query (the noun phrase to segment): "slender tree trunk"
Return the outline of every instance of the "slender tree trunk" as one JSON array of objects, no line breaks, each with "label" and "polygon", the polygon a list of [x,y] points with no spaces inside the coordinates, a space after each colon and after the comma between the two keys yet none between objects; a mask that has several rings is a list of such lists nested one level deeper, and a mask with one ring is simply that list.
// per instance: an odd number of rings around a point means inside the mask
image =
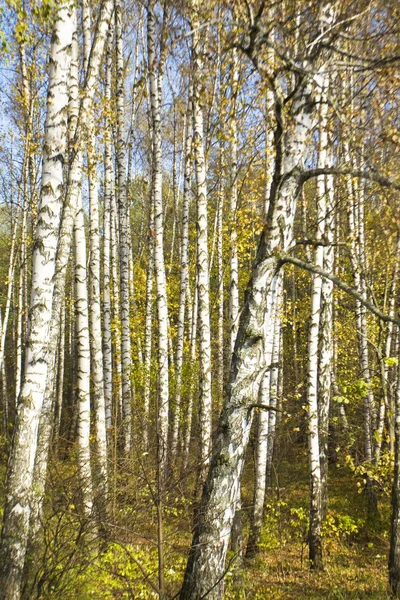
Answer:
[{"label": "slender tree trunk", "polygon": [[[100,293],[100,248],[98,187],[97,182],[96,139],[93,118],[93,110],[88,116],[88,133],[87,148],[90,218],[89,238],[90,242],[89,265],[89,311],[92,391],[93,396],[94,436],[94,480],[96,511],[100,524],[100,528],[103,532],[107,518],[107,497],[108,487],[106,419],[104,385]],[[82,8],[83,12],[84,58],[85,71],[87,71],[92,44],[91,35],[91,19],[90,8],[88,0],[83,0]]]},{"label": "slender tree trunk", "polygon": [[[358,335],[360,362],[362,376],[368,387],[364,397],[364,451],[366,460],[371,462],[372,456],[371,410],[371,403],[373,403],[373,396],[370,381],[369,354],[368,350],[366,310],[360,301],[356,300],[356,320]],[[348,211],[348,217],[351,245],[351,251],[350,255],[354,281],[354,285],[357,291],[364,294],[365,291],[361,271],[359,243],[359,237],[360,233],[358,214],[358,204],[360,201],[360,197],[358,193],[358,186],[354,186],[348,177],[347,186],[349,198]],[[345,150],[346,158],[350,163],[348,145],[346,144]]]},{"label": "slender tree trunk", "polygon": [[[104,366],[103,370],[104,378],[104,394],[106,425],[108,435],[111,431],[112,423],[112,392],[113,388],[112,347],[111,314],[111,268],[110,264],[111,240],[111,219],[112,189],[114,178],[112,162],[111,131],[110,117],[107,113],[104,126],[105,132],[104,165],[105,173],[104,205],[103,244],[103,354]],[[113,38],[111,25],[110,25],[107,41],[106,68],[106,85],[105,94],[108,110],[110,110],[111,98],[112,74],[112,47]]]},{"label": "slender tree trunk", "polygon": [[391,537],[390,542],[389,565],[389,581],[392,592],[396,598],[400,597],[400,359],[398,365],[398,377],[395,404],[395,451],[394,474],[392,493]]},{"label": "slender tree trunk", "polygon": [[283,276],[277,281],[276,304],[274,318],[273,341],[272,346],[271,365],[270,388],[269,405],[271,408],[268,415],[268,432],[267,455],[267,460],[265,477],[266,481],[266,489],[272,489],[272,470],[273,458],[275,450],[275,445],[277,422],[277,414],[276,410],[277,406],[278,391],[279,365],[281,346],[281,327],[282,319],[281,315],[283,300]]},{"label": "slender tree trunk", "polygon": [[[322,521],[321,500],[321,485],[320,432],[318,394],[318,359],[320,324],[322,284],[322,277],[314,274],[312,278],[311,309],[308,337],[308,366],[307,389],[308,415],[308,436],[310,483],[310,515],[309,538],[309,555],[311,568],[318,570],[323,569],[321,530]],[[318,166],[324,168],[327,162],[328,135],[327,130],[327,88],[321,90],[321,104],[319,126],[320,145],[319,149]],[[326,202],[325,177],[320,175],[317,179],[317,228],[316,237],[317,241],[321,241],[325,233]],[[314,264],[323,269],[324,249],[323,245],[316,245],[314,252]]]},{"label": "slender tree trunk", "polygon": [[180,428],[181,408],[182,380],[183,351],[184,345],[185,312],[187,291],[189,283],[188,261],[189,245],[189,214],[191,191],[192,170],[191,151],[192,146],[191,107],[190,99],[191,93],[189,89],[189,96],[186,120],[187,125],[184,152],[185,156],[183,201],[182,212],[182,227],[180,257],[180,281],[178,323],[176,349],[175,374],[176,388],[174,414],[171,436],[171,463],[176,460],[176,455]]},{"label": "slender tree trunk", "polygon": [[88,303],[86,258],[86,243],[84,227],[84,215],[82,206],[80,205],[76,216],[74,229],[75,247],[75,292],[77,363],[77,384],[78,406],[79,415],[78,420],[78,454],[82,491],[83,509],[85,516],[90,518],[93,504],[92,477],[90,459],[90,355],[89,332]]},{"label": "slender tree trunk", "polygon": [[121,345],[122,389],[122,407],[123,429],[125,450],[129,451],[131,447],[132,424],[131,419],[131,354],[129,281],[130,277],[129,266],[130,255],[129,214],[126,192],[126,162],[125,157],[126,153],[124,127],[125,112],[124,107],[124,79],[125,81],[122,35],[122,6],[120,0],[115,0],[114,4],[115,10],[116,67],[116,79],[117,83],[116,96],[117,120],[117,136],[116,161],[117,165],[119,234],[120,277]]},{"label": "slender tree trunk", "polygon": [[[189,464],[189,457],[192,427],[193,409],[193,402],[195,390],[195,376],[194,372],[196,360],[196,344],[198,320],[198,291],[197,272],[196,277],[194,291],[194,296],[192,305],[191,316],[190,339],[190,364],[191,366],[190,383],[185,423],[186,423],[186,427],[183,445],[183,451],[182,470],[184,474]],[[189,295],[190,287],[188,282],[187,295]]]},{"label": "slender tree trunk", "polygon": [[143,426],[143,443],[144,451],[147,452],[149,448],[150,418],[150,401],[151,379],[152,336],[153,306],[153,287],[154,265],[154,242],[152,233],[154,228],[154,210],[153,201],[151,203],[149,218],[148,251],[148,261],[146,275],[146,296],[145,319],[144,346],[144,382],[143,387],[144,403]]},{"label": "slender tree trunk", "polygon": [[18,220],[17,215],[15,215],[14,224],[12,233],[10,250],[8,271],[7,278],[7,290],[1,334],[0,341],[0,370],[2,369],[5,357],[5,351],[6,337],[12,301],[14,282],[14,277],[16,262]]},{"label": "slender tree trunk", "polygon": [[66,316],[66,312],[65,301],[64,301],[61,308],[60,323],[60,333],[57,366],[57,380],[54,423],[53,439],[58,440],[60,429],[61,420],[63,405],[64,379],[65,375],[64,369],[65,367],[65,358]]},{"label": "slender tree trunk", "polygon": [[[388,412],[389,436],[392,445],[394,441],[394,424],[393,420],[394,412],[393,399],[389,383],[389,367],[387,362],[383,361],[382,378],[383,396],[379,412],[379,416],[375,441],[374,461],[376,465],[379,465],[382,443],[386,412]],[[400,257],[400,234],[398,234],[396,243],[395,260],[389,294],[388,316],[395,317],[396,301],[396,296]],[[393,323],[389,322],[387,326],[387,332],[385,342],[384,359],[388,359],[391,355],[391,351],[393,335]],[[392,446],[391,451],[395,450]]]},{"label": "slender tree trunk", "polygon": [[[223,253],[223,225],[224,201],[223,180],[222,182],[223,173],[222,156],[220,158],[220,177],[218,193],[217,218],[217,255],[218,301],[218,315],[217,338],[218,342],[217,351],[217,370],[216,374],[217,394],[217,407],[221,408],[223,403],[224,377],[224,276]],[[222,147],[219,152],[222,154]]]},{"label": "slender tree trunk", "polygon": [[230,209],[230,287],[229,291],[230,329],[230,353],[233,353],[237,332],[239,312],[238,264],[237,233],[237,210],[238,190],[237,186],[238,172],[238,152],[237,148],[238,144],[237,119],[237,100],[239,79],[237,50],[234,50],[232,57],[232,87],[233,99],[230,118],[231,132],[231,168],[230,166],[231,178]]},{"label": "slender tree trunk", "polygon": [[[325,278],[322,283],[321,294],[320,339],[320,354],[318,384],[318,408],[320,443],[321,489],[321,515],[324,520],[326,516],[328,505],[328,453],[329,431],[329,412],[331,396],[332,378],[332,368],[333,354],[332,349],[333,341],[332,337],[333,323],[333,283]],[[334,221],[334,196],[333,177],[328,175],[325,179],[326,212],[324,220],[325,225],[324,240],[328,245],[324,248],[323,267],[325,271],[331,273],[334,269],[334,248],[333,243]]]},{"label": "slender tree trunk", "polygon": [[147,26],[148,60],[150,91],[150,99],[152,134],[152,196],[154,203],[154,261],[156,292],[158,329],[158,427],[160,451],[159,455],[160,461],[161,479],[164,480],[166,473],[168,454],[169,383],[168,346],[168,313],[164,251],[164,234],[163,211],[162,182],[161,117],[161,87],[160,83],[162,75],[160,66],[157,60],[155,42],[155,27],[154,0],[150,0],[147,11],[148,17]]},{"label": "slender tree trunk", "polygon": [[209,279],[207,191],[202,98],[202,89],[203,65],[200,34],[199,29],[200,24],[196,16],[192,21],[193,37],[193,113],[195,170],[197,189],[196,205],[197,209],[197,265],[199,317],[199,347],[200,369],[200,403],[199,412],[200,434],[200,455],[199,484],[204,483],[210,461],[212,416],[211,375],[211,345],[209,299]]}]

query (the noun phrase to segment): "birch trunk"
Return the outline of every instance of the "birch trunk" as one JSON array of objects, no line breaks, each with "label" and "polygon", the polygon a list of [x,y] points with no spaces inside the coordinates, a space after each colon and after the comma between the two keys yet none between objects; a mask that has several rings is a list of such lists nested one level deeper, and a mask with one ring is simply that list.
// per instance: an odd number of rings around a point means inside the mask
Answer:
[{"label": "birch trunk", "polygon": [[[269,412],[261,409],[258,413],[256,436],[255,474],[254,485],[253,505],[251,514],[250,531],[246,552],[246,557],[251,558],[257,553],[260,536],[263,522],[266,486],[267,459],[269,436]],[[265,344],[265,361],[267,368],[262,380],[260,388],[259,403],[264,406],[269,406],[270,400],[271,364],[273,344],[274,314],[272,314],[269,323]]]},{"label": "birch trunk", "polygon": [[[3,369],[5,351],[6,337],[10,312],[12,303],[12,299],[14,283],[14,275],[16,263],[17,239],[18,220],[17,215],[15,215],[11,241],[8,271],[7,278],[7,286],[6,301],[4,311],[4,316],[2,322],[2,326],[0,340],[0,370]],[[6,403],[6,398],[3,399]]]},{"label": "birch trunk", "polygon": [[230,118],[231,130],[231,165],[230,170],[231,174],[230,213],[230,280],[229,299],[230,321],[230,354],[233,353],[237,332],[239,309],[238,267],[237,230],[237,208],[238,190],[237,186],[238,172],[238,152],[237,148],[238,144],[237,119],[237,101],[239,80],[238,61],[237,50],[235,49],[232,56],[232,89],[233,99]]},{"label": "birch trunk", "polygon": [[[394,433],[394,427],[393,418],[394,412],[393,399],[389,383],[389,365],[384,360],[383,364],[382,375],[383,397],[379,412],[379,418],[377,426],[377,432],[375,444],[374,459],[376,465],[379,465],[385,421],[386,412],[388,412],[388,426],[391,451],[393,451]],[[388,315],[393,318],[395,316],[396,302],[396,294],[398,278],[400,257],[400,234],[398,234],[396,244],[395,259],[389,295]],[[385,342],[384,358],[388,359],[391,355],[391,351],[393,335],[393,323],[389,322],[387,326],[387,330]]]},{"label": "birch trunk", "polygon": [[148,252],[149,252],[146,276],[146,294],[145,323],[144,356],[144,403],[143,426],[143,443],[144,451],[148,453],[149,445],[149,438],[150,424],[149,420],[150,412],[151,365],[152,349],[152,332],[153,310],[153,287],[154,265],[154,241],[151,233],[154,227],[154,208],[153,203],[151,203],[149,219]]},{"label": "birch trunk", "polygon": [[[89,265],[89,311],[92,391],[93,395],[94,427],[94,479],[96,508],[99,520],[103,528],[107,518],[107,492],[108,484],[107,461],[107,444],[103,362],[100,293],[100,247],[99,224],[99,209],[96,152],[96,139],[93,118],[93,110],[87,115],[87,152],[90,214],[90,225],[89,238],[90,242]],[[82,7],[84,43],[84,61],[85,71],[87,71],[92,44],[91,35],[91,14],[88,0],[83,0]]]},{"label": "birch trunk", "polygon": [[[366,460],[371,462],[372,456],[371,414],[373,399],[373,395],[370,383],[369,352],[368,351],[366,310],[360,301],[356,300],[356,320],[358,335],[359,350],[361,371],[362,377],[367,385],[367,390],[364,397],[364,451]],[[354,185],[350,179],[347,179],[347,186],[349,198],[348,209],[348,220],[350,236],[350,243],[351,251],[350,256],[354,282],[354,286],[357,291],[365,296],[365,288],[361,271],[359,240],[360,233],[359,212],[358,204],[362,199],[358,193],[358,186]],[[345,144],[345,153],[347,161],[350,163],[348,144]]]},{"label": "birch trunk", "polygon": [[[196,277],[191,314],[190,341],[190,363],[192,366],[190,377],[190,384],[186,415],[186,430],[184,436],[182,470],[184,474],[189,464],[189,458],[192,426],[194,390],[195,384],[194,370],[196,358],[196,343],[198,319],[198,293],[197,272]],[[190,287],[188,283],[187,292],[189,296]]]},{"label": "birch trunk", "polygon": [[158,329],[158,438],[161,481],[165,479],[168,456],[168,428],[169,406],[169,376],[168,353],[168,313],[164,248],[163,198],[162,193],[162,159],[161,136],[161,79],[162,75],[156,55],[155,36],[155,1],[150,0],[147,11],[148,18],[147,25],[148,60],[152,137],[152,196],[154,203],[154,260]]},{"label": "birch trunk", "polygon": [[[233,517],[239,497],[240,479],[252,421],[253,406],[258,404],[259,387],[266,368],[264,349],[266,338],[265,325],[270,317],[275,300],[274,293],[278,255],[291,245],[293,230],[293,222],[299,188],[300,172],[305,153],[307,137],[313,129],[315,106],[310,100],[313,96],[311,81],[306,77],[293,96],[290,114],[291,124],[281,132],[283,114],[278,105],[279,117],[275,141],[279,141],[279,154],[271,188],[268,217],[258,248],[257,255],[246,294],[233,356],[226,402],[219,420],[214,454],[203,493],[182,589],[180,595],[181,600],[198,600],[206,595],[211,600],[222,598],[225,563]],[[279,226],[280,221],[285,222],[285,229]]]},{"label": "birch trunk", "polygon": [[276,412],[278,401],[278,382],[280,369],[279,365],[281,348],[281,327],[282,319],[281,315],[283,300],[283,276],[277,281],[276,304],[274,318],[274,324],[271,363],[270,391],[269,404],[271,408],[268,417],[268,433],[267,456],[267,460],[265,477],[266,481],[266,488],[272,488],[272,467],[275,445],[277,422],[277,412]]},{"label": "birch trunk", "polygon": [[[321,518],[325,519],[328,506],[328,452],[329,430],[329,412],[331,396],[333,361],[333,337],[332,333],[333,327],[333,283],[325,278],[322,283],[321,294],[320,339],[320,354],[318,384],[318,399],[320,446],[321,486]],[[324,231],[324,240],[328,245],[324,248],[323,267],[326,272],[332,273],[334,269],[334,248],[333,244],[334,228],[334,193],[333,176],[327,175],[325,181],[326,213],[324,219],[325,226]],[[332,166],[330,160],[328,166]]]},{"label": "birch trunk", "polygon": [[[111,218],[112,188],[114,177],[113,173],[112,158],[111,137],[112,133],[109,112],[107,112],[104,125],[105,131],[104,165],[105,173],[104,206],[104,222],[103,227],[104,231],[103,242],[103,354],[104,366],[103,370],[104,378],[104,392],[106,427],[108,432],[111,432],[112,422],[112,382],[113,378],[112,357],[111,307],[111,283],[110,279],[111,275],[110,261],[111,227]],[[107,40],[106,69],[106,82],[105,95],[108,111],[110,111],[112,78],[112,45],[113,37],[110,25]]]},{"label": "birch trunk", "polygon": [[[321,477],[319,413],[318,398],[318,353],[320,325],[322,282],[322,277],[314,274],[312,279],[311,303],[307,353],[307,373],[308,433],[309,467],[310,473],[310,514],[309,537],[309,556],[311,568],[318,570],[323,569],[321,530],[322,521],[321,502]],[[327,163],[327,148],[328,144],[327,123],[328,106],[327,101],[327,88],[322,88],[321,93],[321,103],[319,129],[319,149],[318,164],[319,168],[324,168]],[[318,176],[317,181],[317,225],[316,238],[317,242],[323,239],[325,232],[326,205],[325,176]],[[324,249],[322,244],[315,246],[314,255],[314,264],[323,269]]]},{"label": "birch trunk", "polygon": [[182,216],[182,226],[180,256],[180,283],[179,300],[178,323],[175,366],[176,388],[174,413],[171,436],[171,464],[175,459],[177,448],[180,428],[181,408],[182,380],[182,374],[184,339],[185,317],[186,298],[189,281],[188,263],[189,243],[189,214],[191,191],[192,170],[191,151],[192,146],[191,105],[190,99],[191,95],[191,91],[189,89],[189,96],[186,120],[187,125],[184,152],[184,182]]},{"label": "birch trunk", "polygon": [[82,206],[80,205],[76,216],[74,229],[75,247],[75,293],[77,364],[78,423],[78,457],[82,489],[83,510],[86,517],[90,519],[93,503],[92,479],[90,459],[90,353],[89,330],[86,255],[86,243],[84,227],[84,215]]},{"label": "birch trunk", "polygon": [[118,206],[119,228],[120,290],[121,336],[122,397],[122,410],[124,443],[126,452],[131,449],[131,435],[132,431],[131,412],[131,347],[130,324],[130,295],[129,284],[130,276],[129,265],[130,259],[129,210],[126,193],[126,152],[124,134],[124,121],[125,117],[124,98],[124,80],[125,82],[122,31],[122,6],[120,0],[115,0],[114,4],[115,10],[116,67],[116,79],[117,83],[116,96],[117,122],[117,145],[116,149]]},{"label": "birch trunk", "polygon": [[[217,370],[216,374],[217,392],[217,411],[221,409],[223,402],[224,378],[224,277],[223,254],[223,220],[224,196],[222,176],[223,171],[222,156],[220,158],[220,177],[218,195],[217,218],[217,267],[218,289],[218,305],[217,350]],[[222,147],[219,152],[222,154]]]},{"label": "birch trunk", "polygon": [[0,585],[4,600],[19,600],[20,589],[29,528],[29,499],[36,448],[36,439],[46,382],[47,362],[45,358],[50,322],[54,271],[63,193],[63,167],[66,157],[66,110],[68,102],[67,82],[70,68],[70,49],[74,24],[73,13],[67,4],[61,3],[55,23],[50,53],[51,57],[43,158],[41,194],[38,219],[35,235],[35,245],[32,261],[32,287],[29,322],[23,380],[19,398],[15,431],[9,464],[0,553],[1,574]]},{"label": "birch trunk", "polygon": [[392,492],[391,538],[390,541],[389,564],[389,583],[393,594],[396,598],[400,597],[400,359],[398,365],[398,374],[395,404],[395,450],[394,473]]},{"label": "birch trunk", "polygon": [[199,314],[199,348],[200,370],[200,402],[199,413],[200,435],[200,455],[199,484],[204,483],[210,461],[212,417],[211,374],[211,345],[209,299],[209,280],[207,190],[203,116],[201,79],[203,75],[203,65],[200,33],[199,29],[200,23],[196,15],[192,20],[193,38],[193,46],[192,50],[193,62],[193,121],[194,137],[193,141],[197,190],[196,204],[197,212],[197,278]]}]

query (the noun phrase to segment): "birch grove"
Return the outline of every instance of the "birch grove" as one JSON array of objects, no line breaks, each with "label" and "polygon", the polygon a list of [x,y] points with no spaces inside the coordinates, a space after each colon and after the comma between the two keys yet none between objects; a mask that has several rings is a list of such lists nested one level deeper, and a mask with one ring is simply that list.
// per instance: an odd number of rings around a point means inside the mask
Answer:
[{"label": "birch grove", "polygon": [[77,598],[209,598],[326,597],[326,589],[346,598],[400,596],[400,482],[399,259],[400,255],[398,153],[398,10],[393,2],[237,0],[233,3],[105,0],[51,3],[5,1],[0,14],[0,374],[0,495],[2,522],[0,545],[0,596],[1,600]]}]

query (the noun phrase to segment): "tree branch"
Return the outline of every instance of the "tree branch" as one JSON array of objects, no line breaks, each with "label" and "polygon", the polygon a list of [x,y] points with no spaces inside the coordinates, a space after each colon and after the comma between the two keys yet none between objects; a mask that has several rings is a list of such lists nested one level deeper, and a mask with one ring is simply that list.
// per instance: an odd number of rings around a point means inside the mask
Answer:
[{"label": "tree branch", "polygon": [[400,327],[400,319],[398,318],[392,317],[383,312],[377,307],[362,296],[357,290],[343,282],[343,281],[334,275],[323,270],[323,269],[294,257],[284,256],[279,259],[278,269],[285,264],[292,264],[300,268],[330,280],[338,287],[355,298],[380,319],[385,322],[391,322]]},{"label": "tree branch", "polygon": [[361,169],[356,169],[345,167],[341,167],[340,165],[335,167],[327,167],[310,169],[303,172],[300,177],[303,183],[309,179],[323,175],[330,175],[328,174],[349,176],[361,178],[378,183],[383,187],[397,189],[395,190],[400,190],[400,182],[391,179],[385,176],[375,172]]}]

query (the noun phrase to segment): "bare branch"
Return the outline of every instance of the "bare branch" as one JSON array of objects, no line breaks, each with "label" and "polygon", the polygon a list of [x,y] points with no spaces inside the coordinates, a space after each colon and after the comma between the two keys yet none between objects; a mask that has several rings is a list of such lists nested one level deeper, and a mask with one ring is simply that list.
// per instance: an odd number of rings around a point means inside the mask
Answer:
[{"label": "bare branch", "polygon": [[323,175],[329,175],[329,174],[355,177],[364,179],[375,182],[383,187],[397,189],[395,190],[400,190],[400,182],[391,179],[377,172],[359,169],[350,168],[338,165],[339,166],[328,168],[327,167],[321,168],[310,169],[301,173],[301,180],[304,182],[309,179]]},{"label": "bare branch", "polygon": [[355,298],[380,319],[385,322],[391,322],[400,327],[400,319],[392,317],[389,315],[383,312],[375,305],[367,300],[354,288],[348,285],[331,273],[329,273],[314,265],[294,257],[284,256],[279,259],[278,269],[286,263],[291,264],[327,279],[331,280],[336,286]]}]

